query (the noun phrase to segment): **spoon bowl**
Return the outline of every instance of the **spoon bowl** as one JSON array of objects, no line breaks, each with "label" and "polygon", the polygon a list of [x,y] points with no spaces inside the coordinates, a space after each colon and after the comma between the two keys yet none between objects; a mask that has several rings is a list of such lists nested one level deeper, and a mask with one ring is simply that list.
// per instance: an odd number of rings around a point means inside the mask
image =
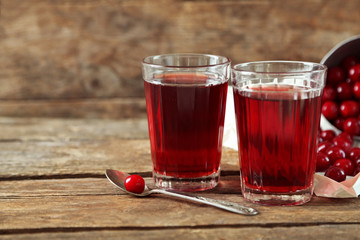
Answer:
[{"label": "spoon bowl", "polygon": [[145,187],[144,190],[141,194],[131,192],[126,190],[125,183],[125,179],[129,176],[131,176],[129,174],[119,171],[115,170],[107,169],[105,173],[106,176],[110,182],[123,191],[131,195],[133,195],[139,197],[144,197],[149,195],[152,193],[148,186],[145,183]]},{"label": "spoon bowl", "polygon": [[201,203],[220,208],[231,212],[250,216],[257,215],[259,212],[255,209],[250,207],[239,205],[239,204],[222,200],[211,199],[209,198],[182,193],[175,192],[170,190],[160,189],[152,189],[145,185],[144,191],[140,194],[127,191],[125,187],[125,179],[130,175],[120,171],[109,169],[107,169],[105,174],[109,181],[117,187],[126,193],[139,197],[144,197],[149,195],[153,193],[160,193],[183,199],[189,200],[195,202]]}]

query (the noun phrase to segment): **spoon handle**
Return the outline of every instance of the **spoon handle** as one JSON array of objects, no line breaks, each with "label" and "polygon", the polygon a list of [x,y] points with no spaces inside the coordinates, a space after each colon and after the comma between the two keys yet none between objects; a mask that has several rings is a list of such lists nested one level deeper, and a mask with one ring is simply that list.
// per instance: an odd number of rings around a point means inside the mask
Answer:
[{"label": "spoon handle", "polygon": [[153,189],[152,192],[155,192],[164,194],[179,198],[185,199],[191,201],[205,204],[223,209],[232,212],[240,214],[252,216],[252,215],[256,215],[259,213],[256,209],[249,207],[243,206],[236,203],[231,202],[222,200],[218,200],[199,196],[194,196],[189,194],[174,192],[169,190],[159,189]]}]

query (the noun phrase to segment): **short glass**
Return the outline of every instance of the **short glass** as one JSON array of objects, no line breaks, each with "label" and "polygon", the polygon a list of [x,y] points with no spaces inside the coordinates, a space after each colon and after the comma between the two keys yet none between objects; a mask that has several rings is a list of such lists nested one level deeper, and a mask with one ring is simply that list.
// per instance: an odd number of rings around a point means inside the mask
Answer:
[{"label": "short glass", "polygon": [[156,186],[162,188],[181,191],[199,191],[213,188],[218,184],[220,173],[220,165],[224,124],[227,90],[231,72],[230,60],[226,57],[201,54],[166,54],[147,57],[142,62],[150,141],[153,166],[153,178]]},{"label": "short glass", "polygon": [[314,63],[290,61],[266,61],[262,62],[253,62],[235,65],[232,70],[232,80],[237,128],[238,144],[240,164],[241,186],[244,198],[253,202],[271,205],[298,205],[303,204],[311,200],[313,190],[316,161],[317,137],[321,112],[321,98],[327,69],[325,65]]}]

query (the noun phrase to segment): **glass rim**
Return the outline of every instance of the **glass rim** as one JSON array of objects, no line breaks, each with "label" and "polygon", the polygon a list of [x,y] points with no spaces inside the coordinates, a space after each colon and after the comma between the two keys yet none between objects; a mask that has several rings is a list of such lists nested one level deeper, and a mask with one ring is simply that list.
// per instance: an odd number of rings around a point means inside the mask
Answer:
[{"label": "glass rim", "polygon": [[[322,88],[320,87],[315,87],[313,88],[297,88],[289,89],[285,92],[288,93],[294,93],[298,94],[315,92],[320,90]],[[250,93],[258,93],[269,94],[278,93],[282,91],[274,90],[264,90],[263,88],[257,89],[248,88],[244,87],[245,88],[241,88],[242,93],[243,92]],[[301,87],[303,86],[296,85],[292,85],[290,86],[297,87],[295,86]],[[241,89],[238,87],[233,87],[236,89]],[[281,84],[277,85],[279,86],[283,85]]]},{"label": "glass rim", "polygon": [[[163,54],[148,56],[144,58],[143,57],[142,64],[155,67],[174,68],[197,68],[214,67],[224,65],[231,64],[231,62],[230,58],[223,56],[211,54],[191,53],[171,53],[167,54]],[[186,57],[186,56],[190,57],[194,56],[198,57],[202,56],[211,57],[215,57],[221,59],[225,59],[225,61],[221,63],[212,64],[200,65],[180,66],[172,65],[158,64],[151,62],[150,62],[146,60],[153,59],[156,57],[164,57],[167,56],[181,56]]]},{"label": "glass rim", "polygon": [[[272,60],[268,61],[257,61],[241,63],[232,66],[232,70],[238,72],[252,74],[266,74],[287,75],[291,75],[302,74],[307,73],[322,72],[327,70],[327,66],[323,64],[319,63],[304,61],[296,61],[276,60]],[[279,71],[259,71],[244,69],[240,69],[236,67],[240,67],[250,65],[254,65],[256,64],[261,65],[268,64],[302,64],[308,66],[318,67],[318,69],[308,70],[284,71],[285,72]]]}]

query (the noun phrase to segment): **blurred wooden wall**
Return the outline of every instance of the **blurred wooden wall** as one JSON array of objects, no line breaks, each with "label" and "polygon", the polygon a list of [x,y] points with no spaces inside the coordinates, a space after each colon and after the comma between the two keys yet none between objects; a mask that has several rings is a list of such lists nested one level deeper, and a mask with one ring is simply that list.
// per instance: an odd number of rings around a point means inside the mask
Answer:
[{"label": "blurred wooden wall", "polygon": [[114,118],[145,117],[146,113],[141,72],[141,61],[144,56],[164,53],[187,52],[208,53],[229,56],[234,64],[247,61],[280,59],[289,60],[302,60],[318,62],[335,44],[351,36],[360,34],[360,1],[356,0],[238,0],[76,0],[0,0],[0,116],[17,116],[93,118]]}]

